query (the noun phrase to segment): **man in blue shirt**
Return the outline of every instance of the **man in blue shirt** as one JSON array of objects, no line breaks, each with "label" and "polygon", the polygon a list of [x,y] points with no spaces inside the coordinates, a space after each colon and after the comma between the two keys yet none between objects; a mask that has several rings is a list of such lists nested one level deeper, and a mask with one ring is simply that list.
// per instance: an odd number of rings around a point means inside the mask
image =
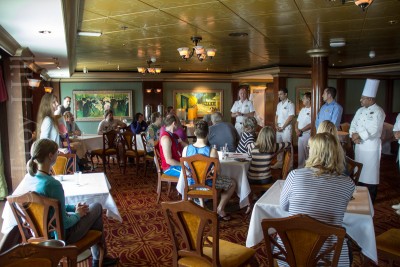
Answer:
[{"label": "man in blue shirt", "polygon": [[323,95],[322,96],[325,103],[325,104],[321,107],[316,119],[315,126],[316,124],[316,129],[318,129],[319,124],[325,120],[328,120],[335,124],[337,128],[339,128],[341,120],[343,110],[342,106],[338,104],[335,100],[336,94],[336,89],[333,87],[327,87],[324,91]]}]

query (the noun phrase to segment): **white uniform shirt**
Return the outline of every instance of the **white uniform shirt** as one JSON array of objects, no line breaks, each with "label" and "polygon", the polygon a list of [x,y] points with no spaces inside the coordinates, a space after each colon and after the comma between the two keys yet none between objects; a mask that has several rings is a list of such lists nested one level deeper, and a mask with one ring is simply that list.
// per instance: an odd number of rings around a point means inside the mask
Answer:
[{"label": "white uniform shirt", "polygon": [[357,132],[360,136],[362,140],[361,144],[365,145],[366,150],[374,150],[380,148],[381,141],[380,139],[382,131],[384,120],[386,116],[382,108],[375,104],[367,108],[363,107],[359,108],[356,113],[351,123],[349,132],[351,137],[353,133]]},{"label": "white uniform shirt", "polygon": [[[308,107],[303,107],[305,108],[302,108],[298,116],[297,120],[298,124],[298,128],[301,129],[308,125],[309,124],[311,124],[311,107],[307,108]],[[306,131],[304,132],[306,133],[310,133],[310,129]]]},{"label": "white uniform shirt", "polygon": [[[277,115],[278,117],[278,121],[277,119],[278,126],[283,126],[289,116],[294,115],[295,113],[294,103],[288,99],[284,100],[286,101],[280,101],[277,106],[276,116]],[[290,127],[290,124],[287,126]]]},{"label": "white uniform shirt", "polygon": [[367,108],[363,107],[358,109],[351,123],[350,130],[349,129],[350,137],[353,133],[357,132],[362,140],[360,144],[356,144],[355,149],[355,160],[364,164],[361,173],[359,181],[363,183],[375,185],[379,183],[380,170],[381,136],[385,115],[383,109],[376,104],[375,104]]},{"label": "white uniform shirt", "polygon": [[[233,113],[239,112],[245,114],[250,113],[255,111],[253,104],[251,101],[246,99],[243,102],[239,100],[235,101],[234,105],[232,106],[231,111]],[[237,116],[236,119],[236,123],[244,123],[246,117],[242,116]]]},{"label": "white uniform shirt", "polygon": [[[396,119],[396,121],[393,128],[393,132],[400,131],[400,113],[399,113]],[[400,143],[400,138],[398,141],[399,145]]]}]

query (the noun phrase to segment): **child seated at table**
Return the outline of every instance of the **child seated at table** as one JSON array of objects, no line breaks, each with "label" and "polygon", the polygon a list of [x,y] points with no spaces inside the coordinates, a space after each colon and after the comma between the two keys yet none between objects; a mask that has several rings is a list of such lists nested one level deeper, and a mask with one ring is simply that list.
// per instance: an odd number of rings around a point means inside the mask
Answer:
[{"label": "child seated at table", "polygon": [[[56,142],[48,139],[41,139],[33,143],[31,150],[31,158],[27,164],[28,172],[37,182],[34,190],[40,194],[47,197],[57,199],[60,203],[63,223],[66,238],[65,243],[68,244],[75,243],[84,237],[89,230],[94,230],[103,231],[102,208],[101,203],[96,203],[89,205],[78,203],[76,206],[72,205],[65,205],[65,197],[63,188],[61,182],[50,175],[51,167],[55,164],[58,153],[58,146]],[[93,266],[99,266],[99,248],[96,246],[91,247],[93,259]],[[104,257],[103,266],[113,265],[117,263],[117,259],[109,257]],[[107,255],[105,239],[103,234],[103,239],[104,255]]]}]

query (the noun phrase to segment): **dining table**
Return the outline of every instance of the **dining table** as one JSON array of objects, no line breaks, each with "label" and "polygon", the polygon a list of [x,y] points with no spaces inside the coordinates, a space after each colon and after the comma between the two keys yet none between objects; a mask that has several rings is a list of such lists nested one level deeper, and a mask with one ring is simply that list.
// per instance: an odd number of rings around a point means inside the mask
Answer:
[{"label": "dining table", "polygon": [[[75,205],[80,202],[85,203],[89,205],[97,202],[101,204],[106,211],[106,216],[114,219],[122,223],[122,219],[117,206],[110,192],[111,186],[108,179],[104,173],[76,173],[71,175],[59,175],[54,177],[61,182],[63,187],[65,196],[65,204],[70,204]],[[1,231],[4,234],[8,233],[17,223],[8,202],[6,202],[2,213],[3,223]],[[36,187],[36,180],[28,175],[25,177],[13,193],[13,195],[20,195],[32,190],[33,192]]]},{"label": "dining table", "polygon": [[[244,208],[250,204],[249,200],[249,196],[251,191],[249,183],[247,177],[247,172],[249,168],[250,164],[250,159],[246,153],[240,153],[228,152],[225,158],[222,152],[218,151],[219,158],[220,162],[220,174],[223,176],[227,176],[235,180],[237,186],[235,191],[239,199],[239,204],[240,208]],[[183,175],[181,172],[177,185],[177,191],[183,195],[185,184]]]},{"label": "dining table", "polygon": [[[367,187],[357,186],[353,194],[353,198],[349,203],[345,212],[342,225],[346,230],[347,235],[351,237],[360,247],[363,254],[376,263],[378,262],[376,246],[374,226],[373,221],[374,211]],[[272,218],[277,218],[290,217],[289,213],[280,207],[280,196],[285,180],[277,180],[269,190],[265,192],[261,198],[255,203],[252,213],[246,243],[246,247],[252,247],[263,241],[264,236],[263,233],[261,223],[263,219]]]}]

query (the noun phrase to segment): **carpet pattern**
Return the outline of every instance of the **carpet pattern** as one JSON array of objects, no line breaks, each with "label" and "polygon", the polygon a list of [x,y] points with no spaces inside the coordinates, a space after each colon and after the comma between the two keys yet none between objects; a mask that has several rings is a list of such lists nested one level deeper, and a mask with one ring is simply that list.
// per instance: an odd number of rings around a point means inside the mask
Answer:
[{"label": "carpet pattern", "polygon": [[[147,172],[149,176],[145,178],[143,169],[136,177],[134,168],[128,165],[126,175],[121,174],[117,166],[113,164],[111,172],[107,173],[112,188],[111,192],[116,202],[123,219],[122,223],[111,219],[105,218],[105,230],[108,249],[108,254],[120,257],[120,266],[172,266],[172,245],[167,226],[162,213],[161,206],[156,203],[156,191],[157,177],[154,169]],[[395,213],[390,205],[400,203],[400,176],[396,166],[394,156],[384,156],[381,162],[381,181],[378,196],[374,206],[375,210],[374,220],[376,236],[393,227],[400,228],[400,216]],[[228,210],[231,214],[232,220],[228,222],[221,221],[220,226],[220,238],[243,245],[245,244],[250,217],[245,215],[243,210],[239,210],[238,199],[233,198],[228,205]],[[263,243],[256,247],[256,266],[267,266]],[[371,262],[364,258],[361,253],[354,251],[354,257],[353,266],[375,266]],[[176,190],[172,190],[170,197],[166,197],[166,185],[161,196],[161,201],[179,200]],[[387,266],[386,262],[380,261],[378,266]],[[96,171],[102,171],[100,166]]]}]

